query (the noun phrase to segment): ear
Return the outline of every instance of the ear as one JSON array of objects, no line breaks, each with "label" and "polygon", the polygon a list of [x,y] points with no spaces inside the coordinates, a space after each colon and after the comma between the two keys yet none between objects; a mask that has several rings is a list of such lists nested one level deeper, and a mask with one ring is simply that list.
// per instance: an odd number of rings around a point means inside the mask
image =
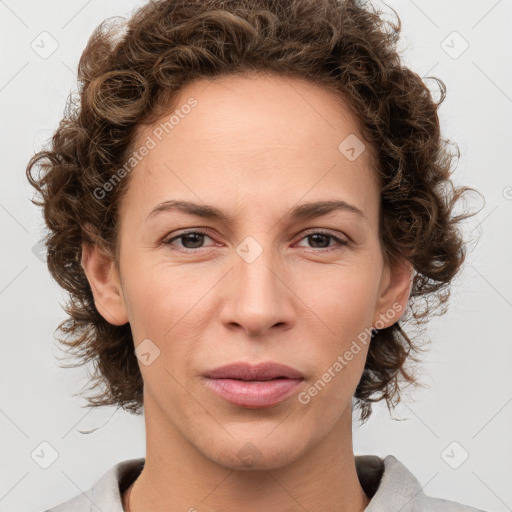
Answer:
[{"label": "ear", "polygon": [[88,279],[93,294],[96,307],[99,312],[108,323],[115,325],[123,325],[128,322],[128,318],[120,281],[118,273],[113,260],[109,255],[96,244],[83,242],[82,247],[82,252],[81,265]]},{"label": "ear", "polygon": [[378,330],[389,327],[398,321],[404,314],[407,306],[411,291],[414,268],[407,260],[403,259],[391,266],[385,265],[379,289],[379,294],[375,310],[372,326]]}]

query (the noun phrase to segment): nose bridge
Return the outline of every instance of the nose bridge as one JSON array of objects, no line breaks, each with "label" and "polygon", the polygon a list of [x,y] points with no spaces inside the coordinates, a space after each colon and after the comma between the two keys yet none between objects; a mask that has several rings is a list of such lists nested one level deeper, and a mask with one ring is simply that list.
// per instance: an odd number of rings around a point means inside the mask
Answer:
[{"label": "nose bridge", "polygon": [[282,281],[286,278],[281,275],[283,267],[280,263],[280,257],[272,243],[272,238],[268,233],[264,236],[248,236],[237,246],[234,261],[232,294],[228,301],[230,304],[228,317],[224,319],[229,322],[238,324],[246,329],[252,335],[262,334],[269,328],[278,323],[287,323],[291,321],[293,312],[289,294],[291,293]]}]

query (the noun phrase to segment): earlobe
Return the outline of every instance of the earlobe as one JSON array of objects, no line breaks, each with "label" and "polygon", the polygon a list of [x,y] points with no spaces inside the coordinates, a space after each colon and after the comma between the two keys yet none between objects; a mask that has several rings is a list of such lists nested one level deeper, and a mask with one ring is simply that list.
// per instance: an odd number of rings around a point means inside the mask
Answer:
[{"label": "earlobe", "polygon": [[385,271],[386,277],[384,281],[385,286],[377,302],[375,315],[372,325],[377,329],[382,329],[390,326],[399,321],[405,312],[409,299],[412,287],[413,272],[415,268],[406,260],[402,260],[402,263],[395,265],[391,270],[388,266]]},{"label": "earlobe", "polygon": [[125,325],[128,321],[127,314],[118,274],[115,268],[113,260],[107,256],[105,252],[101,251],[96,244],[83,243],[81,263],[91,288],[97,310],[108,323],[115,325]]}]

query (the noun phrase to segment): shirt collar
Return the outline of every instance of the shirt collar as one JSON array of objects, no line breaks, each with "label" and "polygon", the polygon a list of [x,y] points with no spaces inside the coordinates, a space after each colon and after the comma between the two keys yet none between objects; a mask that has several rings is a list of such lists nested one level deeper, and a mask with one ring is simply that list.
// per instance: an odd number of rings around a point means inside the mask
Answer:
[{"label": "shirt collar", "polygon": [[[483,512],[468,506],[445,500],[427,496],[416,478],[403,464],[392,455],[383,458],[373,455],[356,455],[355,460],[356,469],[362,488],[370,498],[370,502],[364,512],[409,512],[421,510],[430,510],[466,512]],[[107,471],[88,491],[46,512],[123,512],[121,493],[135,480],[142,470],[145,462],[144,457],[120,462]]]}]

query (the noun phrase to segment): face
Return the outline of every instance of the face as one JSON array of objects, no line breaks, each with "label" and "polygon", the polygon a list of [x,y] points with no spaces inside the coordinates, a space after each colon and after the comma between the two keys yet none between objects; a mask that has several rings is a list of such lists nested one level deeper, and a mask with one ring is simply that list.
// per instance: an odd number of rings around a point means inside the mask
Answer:
[{"label": "face", "polygon": [[[315,84],[275,76],[231,77],[195,82],[181,91],[173,126],[162,129],[169,116],[151,126],[140,127],[133,149],[154,145],[132,171],[131,182],[121,204],[119,273],[113,268],[108,281],[94,282],[99,311],[113,324],[130,323],[144,383],[144,409],[156,432],[171,432],[200,454],[226,467],[241,468],[247,451],[255,467],[276,468],[290,463],[320,443],[349,432],[352,397],[362,374],[368,349],[370,328],[380,319],[379,329],[397,322],[407,302],[410,273],[390,270],[384,265],[378,238],[380,194],[370,163],[370,152],[351,113],[334,95]],[[296,377],[263,384],[205,378],[214,369],[232,363],[271,363],[286,365],[297,372]],[[351,206],[334,209],[304,206],[319,202],[343,202]],[[169,201],[189,202],[203,208],[203,212],[172,206]],[[211,208],[223,213],[221,217],[211,215]]]}]

